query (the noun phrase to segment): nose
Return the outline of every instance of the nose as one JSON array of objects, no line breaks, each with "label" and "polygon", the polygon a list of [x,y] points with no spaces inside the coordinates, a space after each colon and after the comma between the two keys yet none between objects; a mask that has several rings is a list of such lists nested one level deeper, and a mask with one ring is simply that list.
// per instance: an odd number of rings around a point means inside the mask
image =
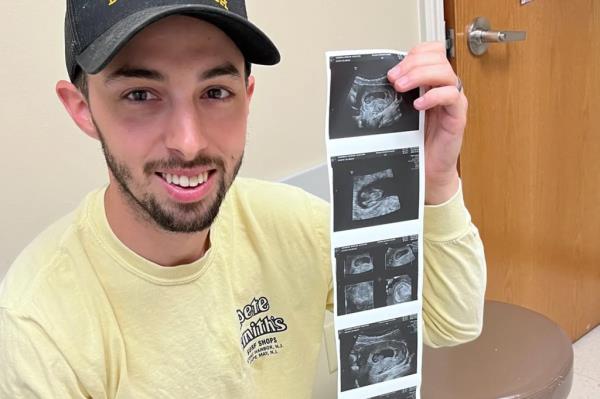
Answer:
[{"label": "nose", "polygon": [[199,152],[207,148],[209,143],[206,134],[206,127],[193,101],[183,102],[174,105],[169,125],[167,127],[166,138],[165,140],[168,150],[175,153],[184,160],[191,160],[195,158]]}]

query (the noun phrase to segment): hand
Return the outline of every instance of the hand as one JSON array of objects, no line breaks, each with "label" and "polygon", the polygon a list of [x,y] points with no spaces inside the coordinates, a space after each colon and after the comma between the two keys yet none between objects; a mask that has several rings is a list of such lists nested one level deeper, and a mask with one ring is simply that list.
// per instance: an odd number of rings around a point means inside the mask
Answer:
[{"label": "hand", "polygon": [[457,163],[461,147],[466,120],[468,103],[463,91],[457,89],[458,79],[446,57],[446,50],[444,44],[440,42],[422,43],[414,47],[400,63],[388,72],[388,79],[398,92],[405,92],[418,87],[424,87],[426,92],[414,102],[414,106],[418,111],[426,110],[425,129],[425,172],[426,186],[425,203],[429,205],[441,204],[451,198],[458,191],[459,181]]}]

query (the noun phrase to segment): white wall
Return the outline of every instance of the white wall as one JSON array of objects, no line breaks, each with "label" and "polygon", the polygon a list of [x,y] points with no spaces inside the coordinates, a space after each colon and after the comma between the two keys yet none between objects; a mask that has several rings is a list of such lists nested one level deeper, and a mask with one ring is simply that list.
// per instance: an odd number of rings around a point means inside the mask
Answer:
[{"label": "white wall", "polygon": [[21,249],[45,226],[77,205],[85,192],[102,184],[106,179],[101,152],[97,144],[78,132],[63,110],[54,93],[55,82],[65,77],[63,41],[64,0],[20,0],[16,1],[2,1],[0,7],[3,18],[0,27],[0,80],[2,87],[0,98],[0,181],[2,181],[0,211],[0,277]]}]

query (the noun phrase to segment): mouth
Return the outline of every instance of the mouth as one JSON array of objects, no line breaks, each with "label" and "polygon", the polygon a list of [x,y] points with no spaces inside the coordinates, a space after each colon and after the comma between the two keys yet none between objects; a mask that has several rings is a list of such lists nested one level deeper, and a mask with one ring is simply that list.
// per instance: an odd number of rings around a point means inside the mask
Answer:
[{"label": "mouth", "polygon": [[193,189],[206,183],[214,171],[206,171],[192,176],[184,175],[180,175],[162,172],[157,172],[156,175],[157,175],[170,185],[174,186],[178,188],[189,189]]},{"label": "mouth", "polygon": [[172,171],[168,172],[164,171],[156,172],[155,175],[161,180],[166,192],[172,200],[181,203],[188,203],[197,202],[208,196],[211,191],[217,170],[212,168],[212,170],[196,171],[190,173],[190,171]]}]

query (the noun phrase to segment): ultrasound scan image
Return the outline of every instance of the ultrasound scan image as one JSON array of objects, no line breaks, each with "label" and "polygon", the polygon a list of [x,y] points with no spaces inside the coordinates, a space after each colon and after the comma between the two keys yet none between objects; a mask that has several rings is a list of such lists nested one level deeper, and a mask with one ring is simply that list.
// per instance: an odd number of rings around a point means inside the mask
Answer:
[{"label": "ultrasound scan image", "polygon": [[387,279],[386,284],[386,305],[392,305],[407,302],[412,300],[412,282],[411,278],[407,275],[402,275],[391,279]]},{"label": "ultrasound scan image", "polygon": [[351,313],[372,309],[374,308],[373,285],[373,281],[371,281],[349,285],[345,287],[345,291],[346,313]]},{"label": "ultrasound scan image", "polygon": [[385,260],[386,268],[394,268],[399,267],[410,264],[412,262],[416,259],[415,252],[414,254],[413,250],[410,245],[399,247],[392,247],[387,249],[385,256]]},{"label": "ultrasound scan image", "polygon": [[365,252],[359,254],[353,255],[349,255],[345,258],[344,267],[344,275],[352,275],[365,273],[373,270],[373,261],[372,257],[369,252]]},{"label": "ultrasound scan image", "polygon": [[390,126],[402,117],[402,113],[400,105],[402,101],[402,97],[390,84],[385,74],[383,76],[373,79],[356,76],[348,95],[348,99],[354,112],[352,116],[356,123],[358,128],[384,128]]},{"label": "ultrasound scan image", "polygon": [[390,180],[394,178],[392,169],[386,169],[372,174],[361,176],[354,176],[353,195],[352,220],[365,220],[383,216],[400,210],[401,206],[399,197],[396,195],[390,195],[385,190],[389,190]]},{"label": "ultrasound scan image", "polygon": [[410,388],[406,388],[401,390],[378,396],[369,398],[370,399],[415,399],[416,397],[416,387],[412,387]]},{"label": "ultrasound scan image", "polygon": [[407,342],[399,328],[379,335],[372,335],[359,333],[348,357],[352,385],[356,388],[394,379],[414,373],[413,360],[415,353],[410,351],[408,347]]},{"label": "ultrasound scan image", "polygon": [[419,112],[414,108],[413,103],[419,96],[418,88],[399,94],[388,81],[387,72],[402,60],[403,56],[399,54],[379,53],[332,56],[329,60],[330,74],[329,128],[329,137],[333,139],[371,135],[415,131],[419,129]]}]

